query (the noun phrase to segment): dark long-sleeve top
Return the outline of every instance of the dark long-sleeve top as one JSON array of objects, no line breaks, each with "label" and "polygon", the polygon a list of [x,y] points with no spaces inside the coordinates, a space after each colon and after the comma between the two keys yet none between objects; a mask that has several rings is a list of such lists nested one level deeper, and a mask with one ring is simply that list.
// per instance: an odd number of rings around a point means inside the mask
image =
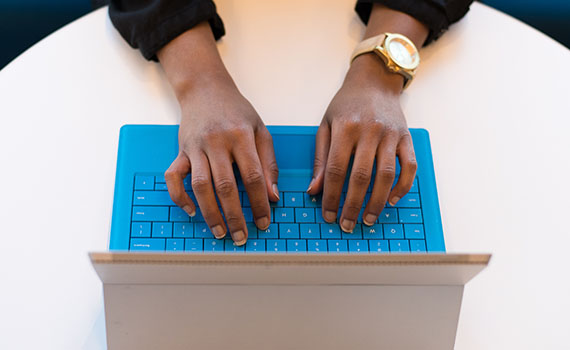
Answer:
[{"label": "dark long-sleeve top", "polygon": [[[139,48],[145,59],[156,60],[156,52],[179,35],[196,25],[204,21],[208,21],[216,40],[226,34],[221,17],[217,13],[215,3],[211,0],[111,0],[109,10],[111,21],[126,41],[134,48]],[[379,3],[389,8],[406,13],[423,23],[430,29],[425,45],[438,38],[449,26],[464,16],[473,0],[358,0],[355,7],[357,13],[364,23],[367,23],[374,3]]]}]

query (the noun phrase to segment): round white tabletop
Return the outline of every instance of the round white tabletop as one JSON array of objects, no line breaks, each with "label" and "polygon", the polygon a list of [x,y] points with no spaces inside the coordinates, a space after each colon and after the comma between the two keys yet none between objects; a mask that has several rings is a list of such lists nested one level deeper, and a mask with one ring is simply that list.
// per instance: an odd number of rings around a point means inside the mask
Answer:
[{"label": "round white tabletop", "polygon": [[[447,248],[449,252],[492,252],[491,266],[466,286],[457,335],[456,349],[535,349],[567,346],[570,285],[569,270],[570,227],[566,221],[570,211],[570,103],[566,83],[570,77],[570,51],[534,29],[476,2],[467,16],[437,42],[422,50],[422,65],[413,84],[403,95],[404,109],[411,127],[423,127],[430,131]],[[0,165],[0,251],[0,349],[105,349],[101,285],[88,260],[86,252],[107,250],[119,126],[128,123],[174,124],[180,119],[177,103],[159,65],[146,61],[119,37],[103,8],[54,33],[22,55],[0,72]],[[228,67],[245,96],[249,98],[267,124],[316,125],[347,70],[349,54],[362,35],[364,28],[353,11],[354,1],[302,0],[272,2],[217,0],[228,34],[218,45]]]}]

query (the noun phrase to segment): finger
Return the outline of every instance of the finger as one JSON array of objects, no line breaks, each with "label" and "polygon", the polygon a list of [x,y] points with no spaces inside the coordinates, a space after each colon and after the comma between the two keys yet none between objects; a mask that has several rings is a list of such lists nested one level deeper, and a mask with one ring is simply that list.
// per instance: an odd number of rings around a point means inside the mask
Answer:
[{"label": "finger", "polygon": [[201,212],[213,235],[218,239],[225,238],[227,230],[222,216],[217,204],[211,178],[210,165],[205,154],[201,152],[192,155],[191,161],[193,165],[193,171],[191,175],[191,180],[192,188],[198,202]]},{"label": "finger", "polygon": [[279,172],[275,156],[272,137],[268,130],[265,127],[257,132],[256,139],[256,145],[257,151],[263,172],[266,184],[266,189],[269,199],[274,202],[280,200],[278,187],[277,185]]},{"label": "finger", "polygon": [[326,164],[324,174],[323,196],[322,203],[323,217],[325,221],[331,223],[336,220],[337,213],[348,166],[354,145],[354,141],[350,138],[348,134],[341,131],[336,131],[332,129],[331,145]]},{"label": "finger", "polygon": [[244,138],[234,150],[233,154],[239,169],[242,180],[248,196],[255,222],[258,228],[265,231],[269,226],[270,222],[270,209],[267,192],[266,182],[259,158],[253,145],[254,141],[252,136],[252,139]]},{"label": "finger", "polygon": [[397,153],[399,159],[401,170],[398,182],[392,190],[389,197],[389,203],[393,206],[405,195],[406,195],[411,188],[414,180],[417,168],[417,164],[414,150],[411,135],[408,133],[400,139],[400,143],[398,144]]},{"label": "finger", "polygon": [[181,151],[175,160],[174,160],[164,174],[169,194],[174,203],[184,210],[189,216],[193,217],[196,213],[195,205],[185,191],[184,185],[183,181],[190,171],[191,167],[190,162],[186,155]]},{"label": "finger", "polygon": [[240,246],[246,243],[247,237],[247,230],[242,210],[235,178],[229,155],[224,154],[225,150],[220,152],[214,152],[208,155],[209,160],[214,183],[215,191],[222,207],[228,228],[236,245]]},{"label": "finger", "polygon": [[312,195],[318,194],[322,191],[324,180],[325,169],[329,152],[331,135],[330,134],[330,128],[328,122],[323,121],[320,126],[316,134],[315,157],[314,162],[313,177],[306,192]]},{"label": "finger", "polygon": [[341,215],[340,224],[341,229],[346,232],[352,232],[355,226],[362,207],[363,202],[370,183],[378,141],[378,137],[368,137],[360,139],[356,148],[354,159],[350,176],[348,190]]},{"label": "finger", "polygon": [[363,213],[363,223],[369,226],[374,224],[384,207],[393,182],[395,177],[395,162],[397,142],[397,138],[392,136],[385,136],[382,140],[377,149],[376,166],[376,171],[372,193]]}]

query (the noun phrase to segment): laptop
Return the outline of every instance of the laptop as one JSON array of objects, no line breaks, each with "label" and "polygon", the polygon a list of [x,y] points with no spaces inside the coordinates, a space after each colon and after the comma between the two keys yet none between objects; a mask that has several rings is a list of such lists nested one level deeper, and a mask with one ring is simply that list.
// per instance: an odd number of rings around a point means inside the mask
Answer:
[{"label": "laptop", "polygon": [[[410,129],[416,154],[418,169],[412,188],[395,206],[387,205],[373,226],[364,225],[360,216],[353,233],[343,233],[337,223],[329,224],[322,219],[320,197],[308,195],[305,191],[311,179],[317,127],[297,126],[267,126],[273,137],[279,173],[280,202],[272,203],[272,222],[268,229],[260,230],[255,227],[247,195],[237,172],[236,177],[244,214],[248,227],[248,242],[243,246],[236,246],[229,236],[220,240],[214,238],[198,208],[197,215],[191,218],[173,203],[168,194],[163,174],[178,153],[178,126],[128,125],[121,127],[109,252],[91,254],[91,260],[104,285],[104,292],[108,348],[113,349],[182,349],[269,348],[276,349],[309,348],[344,349],[348,348],[431,349],[453,349],[464,284],[488,264],[490,255],[464,255],[446,254],[428,132],[422,129]],[[187,191],[193,199],[189,176],[183,181]]]}]

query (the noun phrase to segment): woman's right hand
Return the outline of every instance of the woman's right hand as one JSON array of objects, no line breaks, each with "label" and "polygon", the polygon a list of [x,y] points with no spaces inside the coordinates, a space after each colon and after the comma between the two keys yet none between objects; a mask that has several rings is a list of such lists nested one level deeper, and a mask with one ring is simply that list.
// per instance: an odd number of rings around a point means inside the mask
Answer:
[{"label": "woman's right hand", "polygon": [[[165,174],[167,186],[172,200],[191,216],[195,215],[195,205],[184,189],[183,180],[190,172],[192,188],[205,221],[216,238],[221,239],[229,231],[236,245],[245,245],[248,235],[232,164],[236,162],[248,196],[256,225],[260,229],[267,229],[271,221],[271,212],[268,200],[275,201],[280,200],[277,186],[278,170],[274,152],[272,138],[259,116],[250,103],[241,94],[221,63],[209,28],[199,25],[178,37],[162,49],[158,55],[178,98],[182,113],[179,134],[179,153]],[[210,56],[212,47],[216,50],[213,60]],[[202,46],[196,46],[203,39],[208,41]],[[216,194],[220,202],[222,211],[218,206]],[[187,60],[195,61],[188,66]]]}]

